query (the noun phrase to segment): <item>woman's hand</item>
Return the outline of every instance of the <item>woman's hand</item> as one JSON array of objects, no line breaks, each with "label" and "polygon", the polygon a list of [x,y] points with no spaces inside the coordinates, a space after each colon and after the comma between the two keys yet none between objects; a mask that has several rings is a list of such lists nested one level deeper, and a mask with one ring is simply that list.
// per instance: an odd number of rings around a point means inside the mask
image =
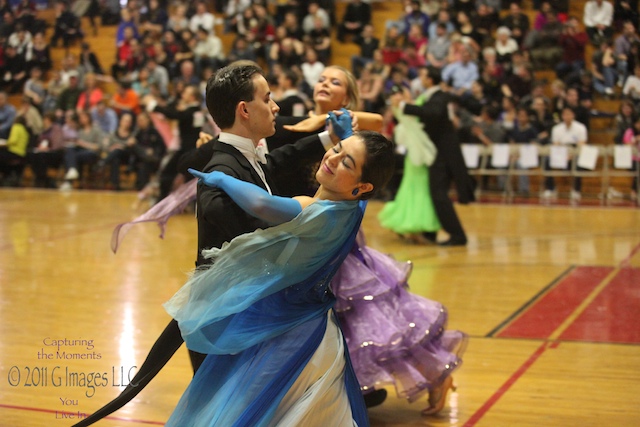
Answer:
[{"label": "woman's hand", "polygon": [[205,173],[189,168],[187,172],[191,173],[194,177],[198,178],[198,182],[206,185],[212,187],[219,187],[221,179],[226,175],[222,172],[218,171],[213,171],[209,173]]},{"label": "woman's hand", "polygon": [[297,123],[293,125],[283,125],[284,129],[294,132],[303,132],[307,133],[316,131],[320,129],[324,126],[326,117],[325,115],[314,115]]}]

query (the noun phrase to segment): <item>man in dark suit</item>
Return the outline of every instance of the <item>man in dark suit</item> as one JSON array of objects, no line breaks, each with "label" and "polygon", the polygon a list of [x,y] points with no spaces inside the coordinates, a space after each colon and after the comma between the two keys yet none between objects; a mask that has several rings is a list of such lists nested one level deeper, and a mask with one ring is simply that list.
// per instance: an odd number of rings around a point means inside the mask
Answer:
[{"label": "man in dark suit", "polygon": [[344,42],[347,33],[354,35],[360,34],[365,26],[371,22],[371,6],[361,0],[352,0],[346,5],[346,10],[341,23],[338,26],[338,32],[337,37],[340,42]]},{"label": "man in dark suit", "polygon": [[[426,90],[424,94],[425,101],[423,105],[419,106],[406,103],[411,99],[409,92],[393,94],[391,100],[393,105],[401,108],[403,114],[417,116],[422,123],[425,131],[436,147],[438,152],[434,162],[429,168],[430,192],[438,218],[444,231],[450,235],[449,239],[438,244],[444,246],[459,246],[466,245],[467,238],[448,193],[451,182],[455,182],[458,196],[458,201],[464,204],[474,201],[474,193],[475,183],[468,173],[454,126],[449,116],[449,105],[453,100],[451,95],[440,89],[441,75],[439,70],[431,66],[420,69],[420,76],[422,84]],[[435,233],[423,233],[428,240],[435,242]]]},{"label": "man in dark suit", "polygon": [[[287,144],[272,151],[263,158],[256,150],[261,139],[275,134],[275,117],[280,107],[270,98],[270,89],[261,69],[255,65],[241,63],[223,68],[210,78],[207,87],[206,101],[208,109],[221,131],[220,135],[208,143],[211,155],[202,171],[207,172],[217,170],[234,177],[257,185],[273,194],[281,194],[278,190],[279,185],[288,180],[301,180],[295,175],[299,170],[297,166],[319,161],[327,150],[340,138],[334,134],[326,132],[306,137],[293,144]],[[198,256],[196,264],[201,265],[207,262],[200,253],[204,248],[218,247],[241,234],[253,231],[258,228],[267,228],[267,224],[243,211],[225,192],[220,189],[199,185],[197,199],[198,233]],[[203,360],[201,355],[190,353],[195,371]],[[197,169],[197,162],[191,162],[190,167]]]}]

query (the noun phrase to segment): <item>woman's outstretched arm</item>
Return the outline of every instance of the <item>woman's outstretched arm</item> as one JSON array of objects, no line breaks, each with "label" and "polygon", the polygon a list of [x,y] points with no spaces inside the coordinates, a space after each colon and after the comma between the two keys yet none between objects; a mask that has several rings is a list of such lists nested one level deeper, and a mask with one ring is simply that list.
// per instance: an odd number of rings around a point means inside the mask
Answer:
[{"label": "woman's outstretched arm", "polygon": [[310,203],[311,198],[305,197],[290,198],[270,195],[268,192],[255,185],[229,176],[219,171],[215,171],[208,173],[203,173],[192,169],[187,170],[202,183],[208,186],[220,188],[227,193],[235,203],[248,213],[272,225],[276,225],[289,221],[297,216],[302,210],[302,208]]}]

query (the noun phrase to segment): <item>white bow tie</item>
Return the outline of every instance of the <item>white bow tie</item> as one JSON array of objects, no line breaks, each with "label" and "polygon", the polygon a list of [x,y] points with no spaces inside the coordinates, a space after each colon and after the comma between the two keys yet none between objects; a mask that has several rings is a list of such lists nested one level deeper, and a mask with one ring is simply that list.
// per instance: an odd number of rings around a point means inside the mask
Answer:
[{"label": "white bow tie", "polygon": [[267,163],[266,159],[267,149],[264,145],[258,145],[255,150],[256,158],[260,163],[265,164]]}]

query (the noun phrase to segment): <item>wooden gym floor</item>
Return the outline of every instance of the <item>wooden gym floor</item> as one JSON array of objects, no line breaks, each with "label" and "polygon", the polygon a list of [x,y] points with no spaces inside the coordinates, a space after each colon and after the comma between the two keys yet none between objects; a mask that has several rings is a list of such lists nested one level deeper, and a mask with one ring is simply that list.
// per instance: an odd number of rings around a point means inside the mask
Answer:
[{"label": "wooden gym floor", "polygon": [[[446,304],[450,314],[449,326],[471,335],[463,366],[454,375],[457,388],[438,417],[420,417],[426,401],[409,404],[395,397],[393,389],[386,403],[369,411],[372,426],[638,426],[640,419],[640,210],[631,208],[484,204],[457,207],[470,238],[468,247],[445,248],[407,244],[379,226],[375,217],[382,203],[371,202],[364,225],[370,246],[410,260],[416,265],[410,281],[413,292]],[[194,262],[196,234],[194,215],[184,214],[170,220],[164,240],[159,239],[156,224],[137,225],[128,233],[118,254],[111,253],[109,245],[112,227],[139,214],[132,206],[136,194],[82,191],[63,193],[55,191],[1,189],[0,198],[0,426],[15,427],[69,426],[83,414],[91,413],[118,394],[169,320],[161,305],[180,287]],[[192,375],[184,346],[149,386],[132,403],[97,425],[129,427],[164,424]]]}]

